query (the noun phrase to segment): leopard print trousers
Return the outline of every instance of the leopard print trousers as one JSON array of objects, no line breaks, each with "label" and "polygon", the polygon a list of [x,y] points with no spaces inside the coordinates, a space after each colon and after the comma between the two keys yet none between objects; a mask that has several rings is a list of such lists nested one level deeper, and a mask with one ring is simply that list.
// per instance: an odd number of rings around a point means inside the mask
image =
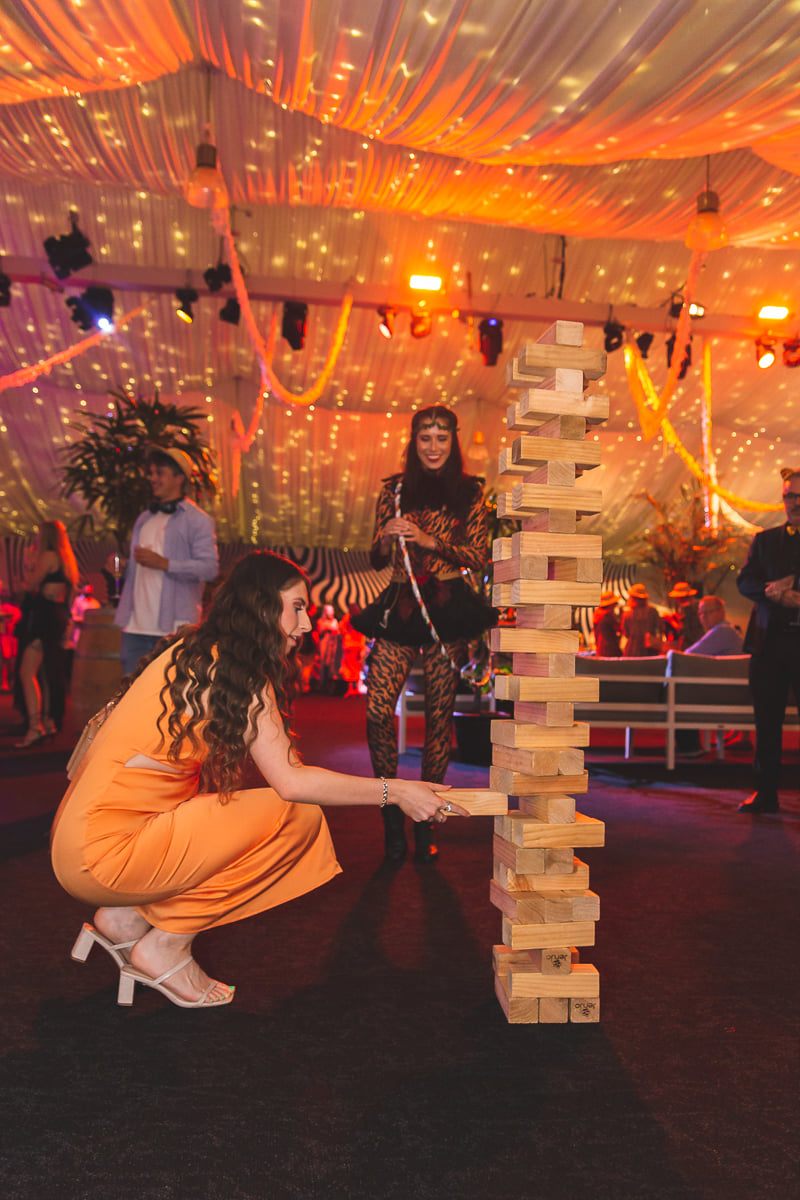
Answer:
[{"label": "leopard print trousers", "polygon": [[[370,655],[367,682],[367,739],[373,770],[376,777],[396,777],[398,758],[398,742],[395,718],[395,706],[418,653],[417,648],[378,639]],[[445,658],[437,644],[427,645],[422,652],[425,687],[425,732],[421,779],[435,783],[443,783],[450,754],[452,730],[452,715],[459,676],[448,658],[460,664],[467,661],[468,642],[458,641],[446,645],[449,657]]]}]

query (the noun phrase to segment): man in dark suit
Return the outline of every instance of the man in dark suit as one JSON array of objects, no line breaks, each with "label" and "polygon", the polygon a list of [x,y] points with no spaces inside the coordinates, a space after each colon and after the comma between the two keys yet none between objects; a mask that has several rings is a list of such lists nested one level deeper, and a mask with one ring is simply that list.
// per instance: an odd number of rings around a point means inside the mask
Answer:
[{"label": "man in dark suit", "polygon": [[750,683],[756,726],[756,749],[753,763],[757,791],[739,806],[740,810],[753,813],[775,812],[779,810],[778,789],[780,778],[783,722],[790,689],[796,705],[800,705],[800,468],[782,468],[783,498],[787,521],[783,525],[762,531],[755,536],[745,564],[737,579],[740,592],[756,604],[748,627],[744,649],[751,654]]}]

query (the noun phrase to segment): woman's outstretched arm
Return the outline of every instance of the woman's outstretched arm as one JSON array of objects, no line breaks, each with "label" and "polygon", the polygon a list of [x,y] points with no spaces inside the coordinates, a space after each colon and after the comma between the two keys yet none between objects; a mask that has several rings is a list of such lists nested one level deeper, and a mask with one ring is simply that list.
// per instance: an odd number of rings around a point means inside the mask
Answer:
[{"label": "woman's outstretched arm", "polygon": [[[383,785],[379,779],[354,776],[302,764],[292,749],[279,717],[272,690],[268,688],[264,695],[265,706],[257,721],[257,736],[250,748],[251,756],[267,782],[287,802],[338,806],[349,805],[380,807],[383,795]],[[439,794],[448,790],[445,785],[399,779],[388,779],[388,803],[398,805],[406,815],[417,821],[433,819],[444,802]],[[453,815],[470,815],[456,805],[452,805]]]}]

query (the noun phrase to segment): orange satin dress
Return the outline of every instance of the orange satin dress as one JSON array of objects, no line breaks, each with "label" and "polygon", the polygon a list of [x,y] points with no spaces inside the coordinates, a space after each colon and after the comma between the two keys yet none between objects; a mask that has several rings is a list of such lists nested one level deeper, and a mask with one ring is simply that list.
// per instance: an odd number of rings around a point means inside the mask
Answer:
[{"label": "orange satin dress", "polygon": [[[325,818],[318,805],[286,803],[269,787],[241,790],[223,805],[215,793],[197,793],[204,746],[170,768],[156,726],[167,658],[164,654],[148,666],[115,708],[91,744],[56,814],[51,837],[51,857],[55,875],[67,892],[90,905],[134,906],[152,926],[171,932],[194,933],[253,915],[301,895],[326,882],[340,872]],[[164,764],[163,769],[124,766],[137,753]]]}]

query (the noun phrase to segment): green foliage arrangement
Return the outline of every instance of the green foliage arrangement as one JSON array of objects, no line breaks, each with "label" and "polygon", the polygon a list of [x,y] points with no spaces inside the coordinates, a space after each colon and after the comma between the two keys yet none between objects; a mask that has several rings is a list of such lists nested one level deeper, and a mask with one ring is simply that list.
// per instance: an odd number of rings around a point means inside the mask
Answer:
[{"label": "green foliage arrangement", "polygon": [[207,418],[203,410],[162,403],[157,392],[150,398],[121,391],[111,391],[115,407],[106,414],[94,416],[79,414],[80,420],[68,424],[80,436],[63,450],[62,494],[67,497],[78,494],[85,502],[88,510],[78,523],[78,536],[113,536],[120,548],[125,550],[135,520],[151,501],[151,491],[145,468],[147,450],[150,445],[179,448],[189,455],[196,469],[192,482],[196,500],[204,493],[212,498],[217,492],[217,480],[210,446],[201,433]]},{"label": "green foliage arrangement", "polygon": [[663,571],[667,592],[679,581],[686,581],[698,590],[700,595],[714,594],[724,577],[743,562],[750,540],[750,536],[726,519],[721,519],[715,531],[706,525],[702,492],[697,484],[684,484],[678,499],[666,507],[648,493],[643,493],[657,514],[656,524],[641,535],[630,546],[629,555],[641,563],[655,565]]}]

